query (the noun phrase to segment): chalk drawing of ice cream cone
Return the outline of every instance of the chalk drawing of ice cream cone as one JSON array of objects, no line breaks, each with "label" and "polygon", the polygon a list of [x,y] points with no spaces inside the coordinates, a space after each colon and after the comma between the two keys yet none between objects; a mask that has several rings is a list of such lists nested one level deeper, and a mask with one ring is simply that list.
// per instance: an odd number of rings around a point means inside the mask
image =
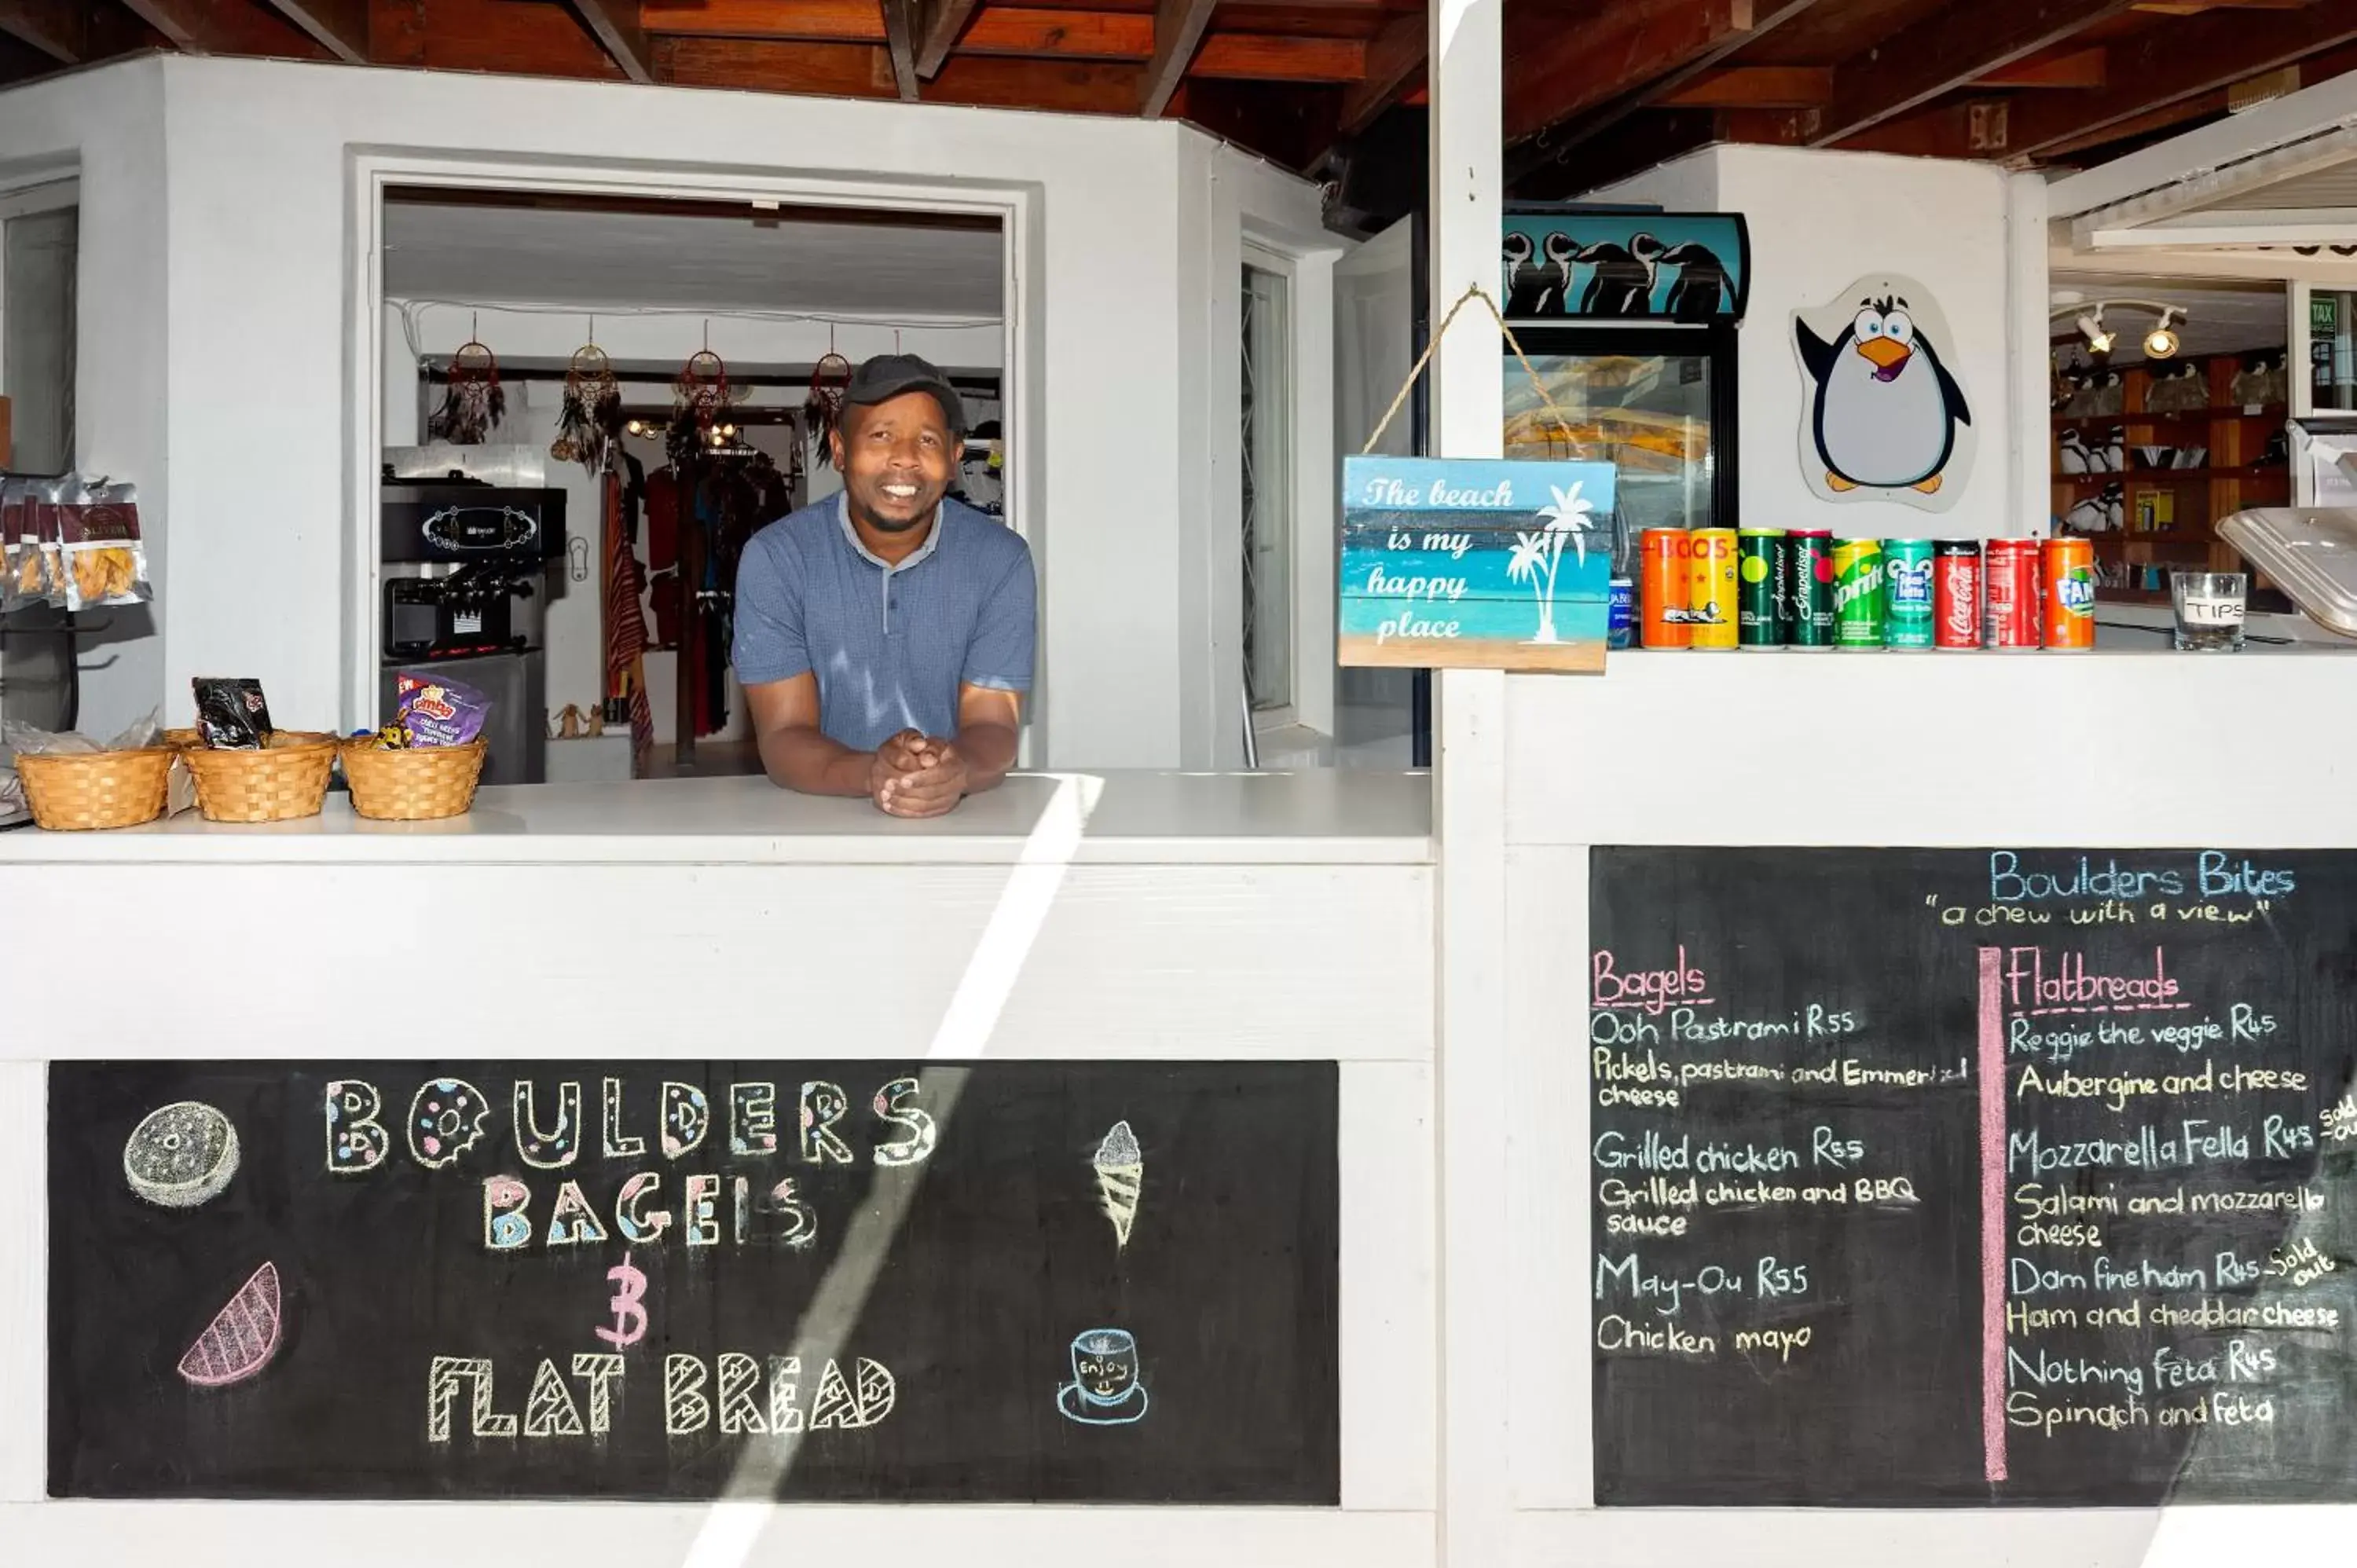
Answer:
[{"label": "chalk drawing of ice cream cone", "polygon": [[1138,1208],[1144,1172],[1143,1154],[1127,1121],[1116,1122],[1100,1144],[1093,1159],[1103,1210],[1114,1228],[1118,1248],[1125,1248]]}]

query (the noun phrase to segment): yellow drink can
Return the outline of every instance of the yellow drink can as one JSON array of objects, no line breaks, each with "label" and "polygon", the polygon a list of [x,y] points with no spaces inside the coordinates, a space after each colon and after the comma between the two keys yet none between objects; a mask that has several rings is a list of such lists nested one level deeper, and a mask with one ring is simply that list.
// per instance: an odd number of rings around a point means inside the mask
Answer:
[{"label": "yellow drink can", "polygon": [[1700,650],[1733,650],[1738,647],[1739,620],[1738,535],[1734,529],[1709,528],[1691,531],[1689,618],[1693,649]]}]

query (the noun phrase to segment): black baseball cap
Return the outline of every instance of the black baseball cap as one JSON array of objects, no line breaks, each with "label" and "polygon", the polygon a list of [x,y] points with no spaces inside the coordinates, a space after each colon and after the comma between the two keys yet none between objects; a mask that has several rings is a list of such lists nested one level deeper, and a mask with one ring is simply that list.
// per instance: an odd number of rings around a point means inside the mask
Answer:
[{"label": "black baseball cap", "polygon": [[869,358],[854,371],[845,397],[847,404],[871,407],[909,392],[922,392],[934,397],[954,436],[962,440],[967,433],[963,403],[942,371],[919,356],[890,353]]}]

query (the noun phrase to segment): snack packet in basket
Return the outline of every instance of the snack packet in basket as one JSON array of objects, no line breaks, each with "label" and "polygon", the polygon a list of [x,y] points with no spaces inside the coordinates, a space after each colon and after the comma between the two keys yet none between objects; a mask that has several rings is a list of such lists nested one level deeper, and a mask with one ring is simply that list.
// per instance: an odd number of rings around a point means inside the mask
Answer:
[{"label": "snack packet in basket", "polygon": [[438,747],[466,745],[479,736],[492,704],[481,692],[454,680],[404,673],[398,675],[396,721],[411,747]]},{"label": "snack packet in basket", "polygon": [[209,748],[254,750],[265,747],[274,728],[259,681],[250,678],[195,678],[192,682],[197,712],[197,728]]}]

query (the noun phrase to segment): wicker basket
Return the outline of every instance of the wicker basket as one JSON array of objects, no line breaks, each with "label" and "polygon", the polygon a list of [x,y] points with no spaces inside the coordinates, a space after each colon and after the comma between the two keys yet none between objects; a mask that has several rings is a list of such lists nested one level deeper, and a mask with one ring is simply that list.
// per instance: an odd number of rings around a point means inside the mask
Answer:
[{"label": "wicker basket", "polygon": [[487,743],[480,740],[456,746],[384,749],[364,741],[347,744],[341,757],[354,811],[364,818],[413,821],[449,818],[465,814],[470,807],[487,750]]},{"label": "wicker basket", "polygon": [[15,761],[34,821],[42,829],[80,831],[126,827],[152,822],[163,814],[174,751],[157,746],[131,750],[98,753],[20,755]]},{"label": "wicker basket", "polygon": [[178,754],[194,777],[199,809],[205,818],[215,822],[264,822],[309,817],[320,813],[339,749],[330,737],[301,738],[289,732],[278,732],[265,750],[215,749],[199,746],[179,749]]}]

